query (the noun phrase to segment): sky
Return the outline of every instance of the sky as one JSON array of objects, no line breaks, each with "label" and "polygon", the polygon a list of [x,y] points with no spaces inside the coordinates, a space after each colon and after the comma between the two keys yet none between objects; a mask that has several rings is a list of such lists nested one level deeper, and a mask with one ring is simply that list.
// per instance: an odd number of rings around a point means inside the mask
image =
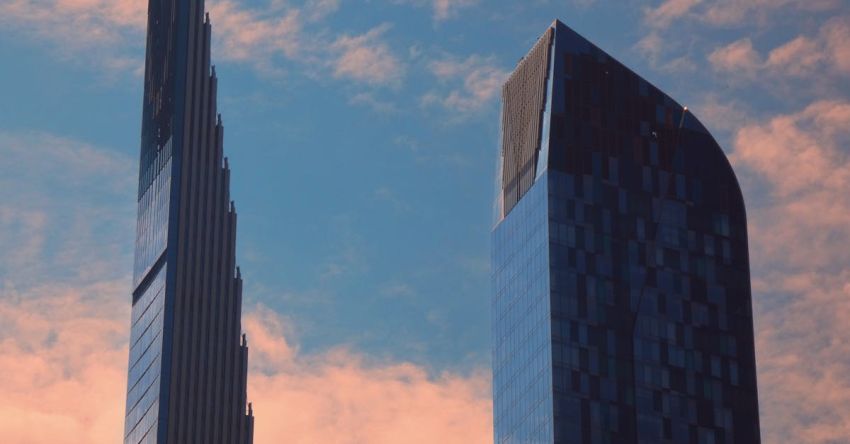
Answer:
[{"label": "sky", "polygon": [[[208,0],[227,154],[232,170],[232,192],[239,214],[237,257],[245,280],[243,322],[250,345],[249,399],[255,404],[257,443],[394,443],[406,435],[411,443],[491,443],[489,251],[501,84],[517,62],[556,17],[693,110],[729,155],[742,185],[748,211],[763,442],[840,443],[850,438],[850,238],[850,0],[305,0]],[[120,441],[123,425],[146,15],[145,0],[0,0],[0,437],[15,443],[106,443]]]}]

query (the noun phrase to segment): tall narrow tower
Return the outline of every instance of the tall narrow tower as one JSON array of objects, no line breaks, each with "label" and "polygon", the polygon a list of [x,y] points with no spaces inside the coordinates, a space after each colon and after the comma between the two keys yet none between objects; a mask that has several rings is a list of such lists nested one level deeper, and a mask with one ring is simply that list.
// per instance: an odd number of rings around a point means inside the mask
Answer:
[{"label": "tall narrow tower", "polygon": [[124,439],[125,444],[150,443],[229,443],[250,444],[253,439],[253,416],[249,405],[246,413],[247,343],[241,332],[241,275],[235,264],[236,211],[229,195],[229,169],[227,159],[222,157],[223,126],[216,107],[217,76],[210,66],[210,24],[202,0],[149,0],[138,197],[138,212],[133,281],[131,331]]},{"label": "tall narrow tower", "polygon": [[687,109],[557,20],[521,61],[503,87],[502,138],[492,241],[494,426],[496,443],[758,444],[760,440],[746,218],[742,194],[729,162],[710,134]]}]

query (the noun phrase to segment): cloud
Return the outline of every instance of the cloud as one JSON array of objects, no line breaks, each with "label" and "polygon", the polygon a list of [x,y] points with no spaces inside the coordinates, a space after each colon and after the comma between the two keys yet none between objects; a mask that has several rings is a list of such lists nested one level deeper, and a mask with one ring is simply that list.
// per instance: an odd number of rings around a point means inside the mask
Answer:
[{"label": "cloud", "polygon": [[380,38],[389,29],[389,25],[384,24],[376,27],[363,34],[354,36],[343,35],[339,37],[331,44],[331,48],[338,54],[332,63],[334,76],[338,78],[347,78],[374,85],[398,85],[404,75],[405,69],[401,62],[395,57],[387,44]]},{"label": "cloud", "polygon": [[460,10],[476,5],[480,0],[392,0],[396,3],[407,4],[412,4],[418,6],[426,6],[431,8],[433,13],[432,17],[435,22],[439,22],[458,17]]},{"label": "cloud", "polygon": [[756,245],[762,260],[778,261],[776,265],[792,265],[800,268],[826,266],[833,264],[850,264],[850,250],[838,246],[850,241],[850,204],[845,197],[850,187],[850,129],[850,103],[838,101],[819,101],[794,114],[778,116],[765,123],[749,125],[738,131],[735,141],[735,150],[731,157],[736,166],[754,173],[753,179],[767,186],[770,192],[766,208],[759,213],[766,217],[763,224],[754,225],[754,236],[758,236]]},{"label": "cloud", "polygon": [[843,0],[664,0],[657,7],[644,9],[644,22],[649,26],[655,28],[666,28],[678,20],[694,21],[712,26],[719,26],[723,27],[743,25],[749,23],[770,24],[770,19],[773,14],[787,14],[814,13],[838,9],[842,6]]},{"label": "cloud", "polygon": [[129,157],[83,142],[46,133],[0,132],[0,218],[0,305],[0,437],[15,443],[112,442],[121,439],[126,371],[131,257],[130,252],[134,225],[132,217],[135,186],[133,161]]},{"label": "cloud", "polygon": [[430,61],[429,67],[432,74],[436,77],[440,84],[446,87],[443,91],[433,90],[425,94],[421,99],[424,106],[438,105],[460,114],[468,114],[480,111],[497,97],[510,72],[500,68],[494,58],[472,55],[464,59],[459,59],[451,56],[441,59]]},{"label": "cloud", "polygon": [[[250,344],[249,398],[253,401],[256,418],[255,442],[278,442],[285,437],[290,443],[395,443],[401,435],[409,443],[488,443],[491,438],[491,421],[489,372],[481,370],[468,374],[446,372],[433,376],[423,368],[407,362],[379,361],[344,347],[313,354],[303,354],[286,337],[292,331],[282,317],[261,305],[247,312],[243,320]],[[118,296],[126,293],[130,281],[121,279],[80,286],[50,284],[19,292],[5,288],[0,294],[0,432],[9,442],[33,444],[44,443],[110,443],[120,439],[123,428],[129,300]]]},{"label": "cloud", "polygon": [[393,114],[399,112],[399,108],[392,102],[380,99],[370,92],[361,92],[355,94],[349,98],[349,104],[365,106],[380,114]]},{"label": "cloud", "polygon": [[644,10],[644,22],[653,27],[664,28],[670,25],[673,21],[682,17],[689,13],[694,7],[702,2],[702,0],[666,0],[655,8],[648,8]]},{"label": "cloud", "polygon": [[[123,428],[130,303],[130,276],[134,215],[116,204],[116,195],[126,195],[131,211],[134,193],[133,160],[86,143],[49,134],[1,132],[0,185],[0,248],[4,252],[0,278],[0,434],[5,441],[25,444],[108,443],[120,441]],[[403,434],[416,437],[410,442],[483,443],[491,438],[489,375],[484,369],[469,373],[430,373],[425,368],[403,361],[373,358],[348,347],[303,354],[293,340],[294,322],[262,306],[246,307],[243,325],[247,331],[251,349],[249,394],[257,414],[256,442],[278,442],[285,437],[295,443],[390,443]],[[19,260],[19,246],[25,246],[27,260]],[[80,228],[75,220],[82,215]]]},{"label": "cloud", "polygon": [[850,73],[850,24],[847,17],[836,17],[827,22],[821,29],[820,33],[821,37],[825,42],[829,57],[833,65],[840,71],[844,73]]},{"label": "cloud", "polygon": [[[46,133],[0,131],[0,149],[3,153],[0,163],[0,251],[7,252],[0,256],[0,281],[14,278],[18,285],[39,282],[45,274],[54,271],[65,277],[81,278],[111,270],[130,263],[116,263],[113,257],[129,252],[128,245],[101,236],[104,231],[127,230],[127,235],[133,237],[132,214],[134,210],[135,168],[130,157],[82,142]],[[89,247],[95,241],[102,247],[96,251],[108,251],[111,258],[101,257]]]},{"label": "cloud", "polygon": [[123,429],[124,398],[122,394],[126,386],[127,327],[129,316],[128,280],[105,280],[91,284],[74,286],[61,283],[50,283],[20,292],[7,287],[0,290],[0,433],[7,442],[34,444],[41,443],[103,443],[120,441]]},{"label": "cloud", "polygon": [[340,6],[340,0],[308,0],[305,5],[306,16],[311,21],[319,21],[336,12]]},{"label": "cloud", "polygon": [[717,26],[726,26],[739,25],[753,21],[765,22],[770,14],[777,13],[793,14],[803,12],[817,12],[835,9],[841,6],[843,0],[717,0],[707,3],[700,15],[701,20],[709,24]]},{"label": "cloud", "polygon": [[434,19],[439,21],[448,19],[456,16],[458,11],[463,8],[469,7],[477,3],[477,0],[433,0]]},{"label": "cloud", "polygon": [[[288,343],[283,335],[284,328],[274,313],[261,306],[247,316],[245,324],[251,338],[252,370],[249,389],[257,413],[256,442],[274,442],[284,436],[293,443],[396,443],[401,435],[406,443],[485,443],[491,441],[490,398],[488,372],[481,371],[466,375],[447,373],[431,376],[423,368],[409,363],[376,361],[345,348],[339,348],[315,355],[302,355]],[[262,412],[275,412],[274,420],[263,420]]]},{"label": "cloud", "polygon": [[[380,25],[363,34],[329,40],[322,21],[339,9],[340,0],[307,0],[299,5],[291,5],[278,1],[270,0],[260,7],[251,8],[235,0],[207,1],[213,28],[213,60],[248,64],[263,74],[279,75],[292,65],[314,75],[321,75],[326,71],[314,69],[318,66],[330,66],[334,77],[372,85],[398,85],[404,75],[404,68],[382,37],[388,26]],[[0,23],[28,37],[40,39],[53,44],[64,58],[74,59],[84,52],[88,63],[95,62],[110,71],[143,73],[144,36],[147,13],[145,1],[129,0],[10,0],[0,3]],[[449,14],[458,7],[457,3],[438,0],[440,13]]]},{"label": "cloud", "polygon": [[143,31],[146,25],[147,9],[146,2],[131,0],[8,0],[0,4],[0,21],[9,26],[19,27],[40,37],[59,43],[83,46],[112,44],[116,38],[121,39],[127,37],[126,33]]},{"label": "cloud", "polygon": [[826,22],[815,36],[800,35],[787,42],[772,49],[764,56],[754,49],[752,41],[748,38],[741,39],[726,46],[715,49],[708,58],[713,68],[739,79],[755,80],[768,76],[779,80],[803,79],[807,82],[813,82],[812,77],[817,74],[821,84],[825,75],[844,76],[850,72],[850,26],[846,18],[840,17]]},{"label": "cloud", "polygon": [[850,183],[850,101],[816,101],[801,111],[746,125],[737,132],[732,160],[742,179],[750,210],[749,226],[754,277],[758,365],[764,437],[765,442],[786,442],[829,443],[850,441],[850,419],[842,413],[850,410],[850,342],[846,340],[845,327],[850,315],[850,252],[846,247],[850,241],[850,204],[846,198]]},{"label": "cloud", "polygon": [[301,11],[297,9],[280,10],[272,9],[265,11],[249,10],[230,0],[223,0],[209,3],[210,16],[213,27],[213,37],[219,50],[214,53],[214,57],[237,62],[249,62],[263,69],[270,69],[275,56],[280,55],[287,58],[295,58],[301,55],[303,45],[300,34],[302,29]]},{"label": "cloud", "polygon": [[98,63],[100,67],[114,71],[139,73],[143,60],[142,47],[144,40],[141,36],[146,26],[147,9],[146,2],[133,0],[4,0],[0,5],[0,23],[6,30],[22,34],[28,38],[48,43],[54,46],[56,55],[66,60],[75,60],[75,55],[87,52],[86,63]]},{"label": "cloud", "polygon": [[713,132],[729,134],[733,134],[746,125],[751,122],[752,110],[748,104],[736,99],[729,100],[725,97],[722,98],[715,94],[708,94],[703,96],[697,105],[692,107],[694,112],[699,114],[700,120]]},{"label": "cloud", "polygon": [[635,50],[646,58],[652,68],[660,71],[672,73],[681,73],[694,71],[696,68],[695,64],[687,55],[676,57],[670,60],[663,60],[664,53],[671,49],[669,43],[661,34],[658,30],[654,30],[642,38],[633,46],[633,50]]},{"label": "cloud", "polygon": [[712,66],[717,70],[731,72],[737,72],[749,77],[755,74],[762,64],[761,57],[753,47],[752,42],[748,37],[734,42],[726,46],[718,48],[711,53],[708,58]]}]

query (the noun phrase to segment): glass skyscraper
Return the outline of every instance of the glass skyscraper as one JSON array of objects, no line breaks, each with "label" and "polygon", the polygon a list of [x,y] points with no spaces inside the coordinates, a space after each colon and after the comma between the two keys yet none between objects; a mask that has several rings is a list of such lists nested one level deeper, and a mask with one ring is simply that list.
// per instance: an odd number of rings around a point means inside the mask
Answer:
[{"label": "glass skyscraper", "polygon": [[246,413],[247,343],[241,332],[241,275],[235,264],[236,211],[229,195],[229,166],[222,154],[223,126],[216,105],[217,78],[210,64],[210,21],[204,13],[204,0],[149,0],[138,197],[138,212],[132,297],[132,312],[124,440],[125,444],[150,443],[227,443],[250,444],[253,440],[253,415],[249,404]]},{"label": "glass skyscraper", "polygon": [[557,20],[520,62],[504,86],[492,260],[492,312],[494,423],[495,443],[623,443],[758,444],[760,440],[746,218],[742,194],[728,160],[710,134],[688,110]]}]

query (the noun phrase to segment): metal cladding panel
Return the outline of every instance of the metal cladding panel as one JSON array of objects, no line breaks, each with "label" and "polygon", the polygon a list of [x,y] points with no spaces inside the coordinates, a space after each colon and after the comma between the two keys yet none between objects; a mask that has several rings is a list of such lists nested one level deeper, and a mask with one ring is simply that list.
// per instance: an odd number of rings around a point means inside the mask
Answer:
[{"label": "metal cladding panel", "polygon": [[134,272],[134,300],[125,431],[125,443],[251,443],[253,439],[253,410],[246,405],[248,344],[241,330],[241,275],[235,263],[236,211],[229,195],[229,165],[223,154],[223,126],[216,107],[217,79],[210,62],[211,27],[202,1],[151,0],[149,6],[148,44],[143,118],[136,261]]},{"label": "metal cladding panel", "polygon": [[551,27],[538,41],[530,52],[519,64],[503,87],[502,94],[502,146],[501,150],[502,162],[501,182],[502,186],[502,202],[501,217],[507,215],[517,202],[528,190],[534,182],[537,157],[540,150],[542,121],[546,99],[546,81],[548,73],[552,39],[554,31]]}]

